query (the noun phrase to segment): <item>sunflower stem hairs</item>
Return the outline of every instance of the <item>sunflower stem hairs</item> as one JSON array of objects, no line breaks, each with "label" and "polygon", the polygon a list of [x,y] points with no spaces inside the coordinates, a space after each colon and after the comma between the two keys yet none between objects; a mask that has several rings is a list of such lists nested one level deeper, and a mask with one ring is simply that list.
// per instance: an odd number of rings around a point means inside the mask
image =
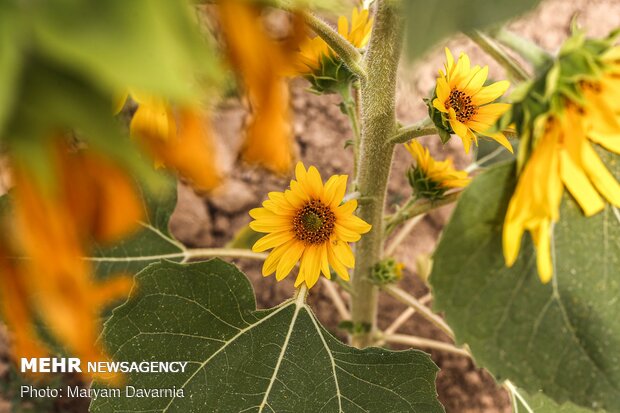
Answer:
[{"label": "sunflower stem hairs", "polygon": [[614,45],[615,35],[604,39],[586,39],[583,33],[577,31],[564,44],[556,61],[533,83],[521,101],[517,102],[505,122],[514,122],[521,138],[518,169],[519,177],[516,189],[510,201],[505,219],[503,233],[503,246],[506,265],[512,266],[518,257],[523,233],[529,230],[537,252],[537,268],[541,282],[549,282],[553,275],[551,244],[553,224],[559,220],[562,196],[565,187],[588,217],[605,209],[605,200],[620,208],[620,184],[607,168],[597,153],[607,150],[620,155],[620,105],[617,98],[620,94],[620,47]]},{"label": "sunflower stem hairs", "polygon": [[312,288],[318,280],[321,273],[327,278],[331,278],[330,266],[345,282],[349,280],[348,268],[353,268],[356,263],[349,243],[358,241],[362,235],[370,230],[371,226],[353,214],[358,205],[356,200],[343,201],[347,185],[347,175],[333,175],[324,184],[317,169],[313,165],[307,170],[300,161],[295,168],[296,180],[291,181],[290,188],[282,192],[271,192],[261,208],[251,209],[250,214],[254,220],[249,225],[255,231],[267,234],[255,243],[252,249],[255,253],[272,249],[262,268],[263,277],[275,273],[278,281],[285,279],[299,261],[300,265],[295,287],[305,284],[308,288]]},{"label": "sunflower stem hairs", "polygon": [[440,69],[435,92],[435,96],[429,109],[429,113],[438,128],[449,133],[455,132],[462,140],[466,153],[470,151],[472,142],[477,145],[478,136],[488,137],[496,141],[508,150],[514,152],[511,145],[503,132],[495,130],[494,126],[497,121],[511,106],[506,103],[492,103],[506,92],[510,84],[507,80],[500,81],[484,86],[488,76],[488,66],[471,66],[469,57],[465,53],[461,53],[456,63],[450,50],[445,48],[446,57],[445,72]]}]

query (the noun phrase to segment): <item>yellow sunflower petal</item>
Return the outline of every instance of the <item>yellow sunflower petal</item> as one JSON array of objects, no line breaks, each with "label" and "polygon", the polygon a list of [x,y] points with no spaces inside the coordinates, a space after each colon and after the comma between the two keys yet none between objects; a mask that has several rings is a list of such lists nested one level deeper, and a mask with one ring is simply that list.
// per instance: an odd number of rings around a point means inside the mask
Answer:
[{"label": "yellow sunflower petal", "polygon": [[270,233],[264,236],[255,243],[252,247],[252,251],[257,252],[262,252],[276,247],[286,243],[293,238],[293,233],[289,230],[285,230],[283,231]]},{"label": "yellow sunflower petal", "polygon": [[308,287],[311,288],[315,285],[318,280],[320,273],[321,261],[321,257],[320,252],[317,246],[310,246],[305,249],[302,257],[301,266],[303,268],[305,281]]},{"label": "yellow sunflower petal", "polygon": [[337,216],[345,216],[353,213],[357,208],[357,200],[350,200],[345,203],[337,208],[335,212]]},{"label": "yellow sunflower petal", "polygon": [[308,169],[307,178],[307,184],[310,191],[308,194],[311,198],[317,199],[320,198],[323,192],[323,185],[322,180],[320,174],[317,169],[313,165]]},{"label": "yellow sunflower petal", "polygon": [[287,252],[289,248],[295,241],[289,241],[289,242],[278,247],[273,250],[269,255],[265,261],[262,268],[262,275],[265,277],[273,274],[276,270],[280,260]]},{"label": "yellow sunflower petal", "polygon": [[[445,78],[442,76],[437,79],[436,91],[438,102],[441,106],[439,107],[435,106],[439,110],[443,112],[447,112],[444,106],[444,102],[448,100],[450,93],[450,88]],[[435,105],[435,102],[432,103]]]},{"label": "yellow sunflower petal", "polygon": [[363,220],[356,216],[352,215],[345,218],[338,218],[338,224],[350,230],[359,234],[364,234],[370,231],[372,226]]},{"label": "yellow sunflower petal", "polygon": [[348,243],[341,241],[336,240],[332,242],[332,248],[336,257],[342,264],[349,268],[353,268],[355,265],[355,259],[351,248]]},{"label": "yellow sunflower petal", "polygon": [[495,100],[504,94],[511,84],[507,81],[500,81],[484,87],[472,96],[472,103],[477,106],[480,106],[486,104]]},{"label": "yellow sunflower petal", "polygon": [[584,168],[588,176],[600,194],[601,194],[613,205],[620,207],[620,185],[613,175],[612,175],[591,146],[591,145],[587,143],[583,145],[582,152],[582,159]]},{"label": "yellow sunflower petal", "polygon": [[604,207],[604,203],[591,183],[583,170],[576,165],[568,154],[565,152],[561,154],[561,176],[565,186],[573,196],[581,207],[586,216],[591,216],[601,211]]},{"label": "yellow sunflower petal", "polygon": [[446,113],[448,113],[448,109],[446,108],[444,102],[446,101],[442,101],[437,98],[432,101],[434,107],[441,112]]},{"label": "yellow sunflower petal", "polygon": [[337,237],[342,240],[346,242],[357,242],[361,238],[361,234],[342,225],[341,224],[341,219],[335,225],[334,231]]},{"label": "yellow sunflower petal", "polygon": [[290,272],[300,259],[304,251],[305,247],[301,242],[295,240],[290,246],[286,253],[280,259],[277,266],[276,271],[276,277],[277,281],[280,281],[289,275]]},{"label": "yellow sunflower petal", "polygon": [[328,260],[331,266],[341,279],[347,281],[351,278],[350,277],[347,269],[335,255],[331,242],[326,247]]},{"label": "yellow sunflower petal", "polygon": [[620,154],[620,133],[613,135],[608,135],[596,132],[597,131],[592,131],[588,133],[588,138],[592,141],[602,146],[609,151],[614,152]]},{"label": "yellow sunflower petal", "polygon": [[539,277],[543,283],[548,283],[551,279],[553,275],[553,266],[551,254],[550,237],[550,226],[548,220],[544,220],[534,234],[533,238],[536,248],[537,268]]},{"label": "yellow sunflower petal", "polygon": [[321,272],[327,279],[331,279],[331,273],[329,267],[328,255],[327,250],[327,244],[322,244],[319,248],[320,261],[321,265]]}]

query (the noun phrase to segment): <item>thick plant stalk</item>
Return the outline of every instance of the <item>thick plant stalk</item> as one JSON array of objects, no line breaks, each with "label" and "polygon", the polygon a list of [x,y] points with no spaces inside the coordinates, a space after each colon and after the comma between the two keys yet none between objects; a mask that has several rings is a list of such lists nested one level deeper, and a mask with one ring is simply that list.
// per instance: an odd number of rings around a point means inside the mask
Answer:
[{"label": "thick plant stalk", "polygon": [[366,78],[361,80],[361,104],[362,132],[356,181],[361,195],[358,215],[372,226],[372,230],[359,241],[356,248],[356,264],[352,279],[351,315],[353,323],[358,326],[367,326],[369,331],[355,334],[352,338],[352,344],[358,347],[366,347],[372,343],[376,322],[378,288],[370,282],[369,277],[373,265],[380,260],[383,247],[383,216],[387,184],[395,145],[388,140],[396,133],[395,100],[397,71],[402,47],[403,33],[403,23],[397,1],[379,0],[375,3],[376,10],[372,36],[365,56]]}]

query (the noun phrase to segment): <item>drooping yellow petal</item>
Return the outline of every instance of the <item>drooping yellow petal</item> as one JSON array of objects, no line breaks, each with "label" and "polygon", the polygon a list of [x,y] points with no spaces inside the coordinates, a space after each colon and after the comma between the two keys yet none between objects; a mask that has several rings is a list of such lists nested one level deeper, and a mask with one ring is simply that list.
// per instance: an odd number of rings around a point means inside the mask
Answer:
[{"label": "drooping yellow petal", "polygon": [[584,171],[576,165],[568,154],[562,152],[561,157],[561,174],[563,183],[579,204],[586,216],[594,215],[604,209],[604,203],[596,190],[591,183]]}]

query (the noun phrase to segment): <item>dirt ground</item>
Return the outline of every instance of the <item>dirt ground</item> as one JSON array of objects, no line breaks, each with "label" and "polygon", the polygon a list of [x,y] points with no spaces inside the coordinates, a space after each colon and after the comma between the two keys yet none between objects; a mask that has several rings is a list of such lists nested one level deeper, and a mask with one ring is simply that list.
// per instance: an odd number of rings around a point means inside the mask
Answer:
[{"label": "dirt ground", "polygon": [[[232,100],[222,105],[214,120],[220,139],[219,157],[229,176],[228,184],[208,198],[200,198],[184,185],[179,188],[179,203],[171,224],[172,231],[186,245],[196,247],[221,247],[233,238],[234,234],[251,220],[246,211],[260,204],[268,192],[285,188],[290,177],[276,177],[255,169],[239,168],[235,157],[241,144],[240,131],[244,122],[244,111],[236,100]],[[316,165],[324,177],[337,173],[352,173],[351,149],[344,149],[345,141],[352,136],[347,120],[340,112],[335,97],[318,97],[305,91],[305,81],[294,81],[292,92],[292,106],[295,113],[294,127],[297,156],[307,164]],[[620,0],[547,0],[531,13],[514,22],[512,28],[550,50],[556,50],[568,34],[571,18],[575,15],[589,34],[600,36],[620,25]],[[448,413],[511,412],[508,395],[485,370],[477,368],[470,359],[433,350],[431,356],[441,369],[436,380],[440,399]],[[444,207],[427,215],[395,251],[395,257],[407,267],[400,285],[417,297],[425,295],[429,290],[416,274],[416,257],[432,254],[443,227],[449,218],[452,208]],[[405,124],[421,118],[426,110],[421,100],[433,87],[436,74],[444,59],[441,44],[417,66],[403,65],[398,88],[398,117]],[[252,278],[260,307],[270,307],[291,296],[293,291],[292,280],[276,283],[274,277],[261,278],[260,263],[238,260],[234,261]],[[0,332],[0,412],[87,412],[85,404],[50,406],[38,411],[36,406],[12,405],[10,400],[1,397],[10,384],[5,335]],[[410,194],[404,173],[411,163],[408,153],[401,148],[397,148],[387,201],[392,205],[400,203]],[[335,334],[343,336],[337,327],[339,318],[321,284],[311,292],[309,300],[318,317]],[[504,78],[502,70],[464,36],[458,36],[446,43],[454,53],[467,52],[475,64],[489,64],[491,78]],[[436,136],[423,139],[437,157],[453,156],[457,166],[462,168],[469,164],[459,139],[452,139],[444,148]],[[415,315],[401,327],[400,332],[438,340],[450,341],[445,335],[421,317]],[[388,296],[381,296],[378,327],[385,328],[406,308]]]}]

